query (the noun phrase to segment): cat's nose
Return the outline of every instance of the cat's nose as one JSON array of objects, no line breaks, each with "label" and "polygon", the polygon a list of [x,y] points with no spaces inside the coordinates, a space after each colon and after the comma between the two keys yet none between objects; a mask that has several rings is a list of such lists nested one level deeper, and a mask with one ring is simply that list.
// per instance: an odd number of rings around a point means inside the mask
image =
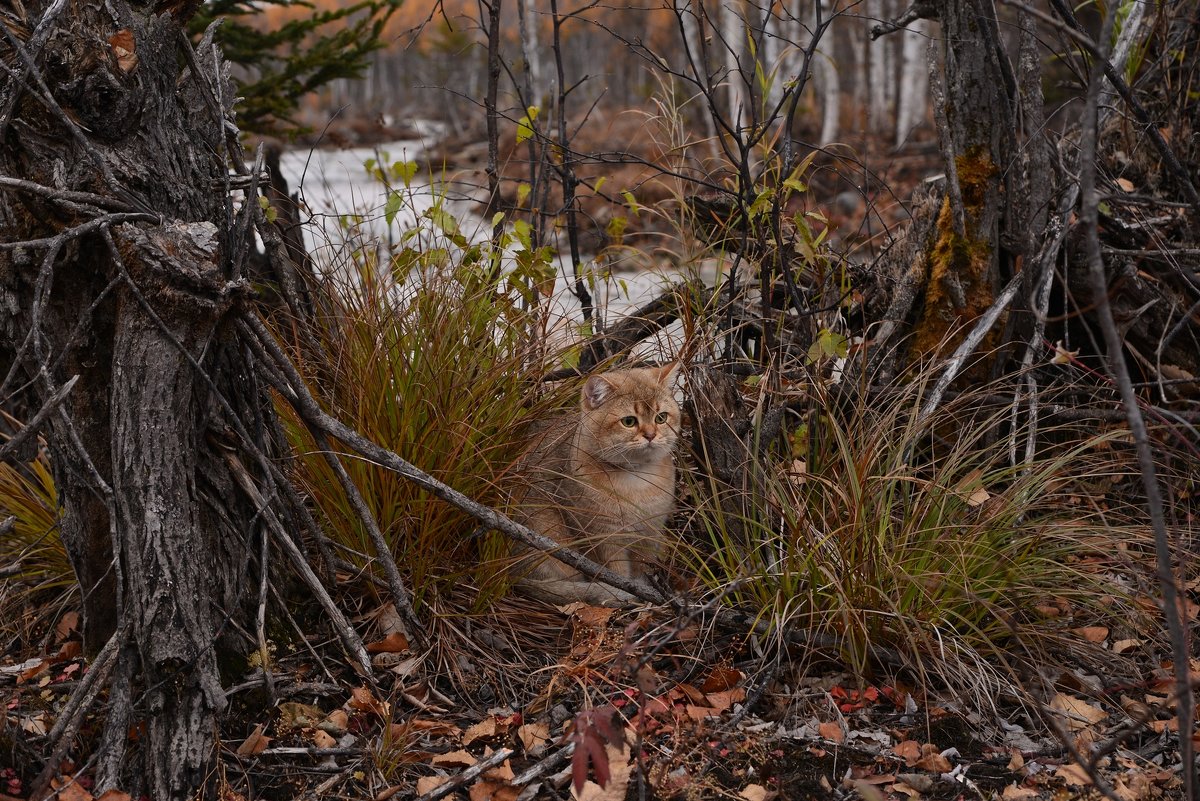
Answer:
[{"label": "cat's nose", "polygon": [[656,431],[652,429],[647,429],[643,431],[643,435],[648,442],[652,442],[656,436]]}]

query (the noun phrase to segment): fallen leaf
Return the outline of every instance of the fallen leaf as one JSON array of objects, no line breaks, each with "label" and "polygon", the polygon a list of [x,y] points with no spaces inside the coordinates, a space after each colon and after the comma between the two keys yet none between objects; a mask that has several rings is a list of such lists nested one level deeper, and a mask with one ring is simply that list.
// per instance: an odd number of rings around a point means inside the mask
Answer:
[{"label": "fallen leaf", "polygon": [[913,787],[902,781],[899,781],[891,786],[890,790],[893,792],[902,794],[910,798],[920,798],[920,791]]},{"label": "fallen leaf", "polygon": [[711,707],[694,705],[695,704],[685,704],[685,714],[690,718],[698,722],[702,722],[711,717],[715,717],[719,716],[719,712]]},{"label": "fallen leaf", "polygon": [[477,740],[482,738],[495,736],[497,732],[496,722],[494,717],[488,717],[478,723],[471,726],[464,732],[462,742],[464,746],[468,745]]},{"label": "fallen leaf", "polygon": [[475,764],[477,759],[465,750],[457,750],[452,752],[437,755],[431,761],[434,765],[466,768]]},{"label": "fallen leaf", "polygon": [[56,641],[61,642],[68,639],[72,634],[79,632],[79,623],[80,617],[78,613],[74,611],[68,611],[62,615],[55,628]]},{"label": "fallen leaf", "polygon": [[1112,649],[1114,653],[1120,654],[1139,646],[1143,644],[1143,640],[1132,638],[1128,639],[1123,639],[1115,641],[1112,645]]},{"label": "fallen leaf", "polygon": [[442,784],[449,780],[449,777],[441,776],[426,776],[418,778],[416,785],[416,791],[418,795],[423,795],[435,789]]},{"label": "fallen leaf", "polygon": [[132,31],[128,29],[122,29],[108,39],[110,45],[116,58],[118,66],[122,71],[127,73],[133,70],[138,64],[138,58],[135,52],[135,43]]},{"label": "fallen leaf", "polygon": [[739,792],[739,797],[751,801],[765,801],[772,796],[765,787],[757,784],[749,784]]},{"label": "fallen leaf", "polygon": [[1015,749],[1011,750],[1011,758],[1007,765],[1007,769],[1014,772],[1022,769],[1025,763],[1024,758],[1021,752]]},{"label": "fallen leaf", "polygon": [[840,724],[836,722],[824,722],[819,724],[818,729],[819,736],[824,739],[836,743],[840,743],[844,742],[845,736],[844,732]]},{"label": "fallen leaf", "polygon": [[1063,779],[1068,785],[1077,786],[1089,786],[1093,784],[1092,780],[1082,766],[1074,763],[1057,766],[1055,770],[1055,774]]},{"label": "fallen leaf", "polygon": [[913,740],[905,740],[895,745],[892,750],[896,756],[902,758],[905,762],[907,767],[913,767],[921,756],[921,747],[919,743]]},{"label": "fallen leaf", "polygon": [[384,639],[366,644],[366,650],[370,653],[374,654],[381,653],[401,653],[409,650],[410,646],[407,638],[401,632],[394,632],[387,635]]},{"label": "fallen leaf", "polygon": [[1121,190],[1127,193],[1132,193],[1135,188],[1132,182],[1125,178],[1116,178],[1116,183]]},{"label": "fallen leaf", "polygon": [[131,801],[131,797],[129,793],[114,789],[109,789],[97,797],[97,801]]},{"label": "fallen leaf", "polygon": [[318,707],[297,702],[284,702],[279,705],[280,716],[277,730],[286,730],[296,728],[313,728],[325,717],[325,713]]},{"label": "fallen leaf", "polygon": [[685,683],[680,683],[674,688],[673,693],[677,691],[691,703],[695,705],[705,705],[707,699],[703,693],[692,685]]},{"label": "fallen leaf", "polygon": [[1006,786],[1001,794],[1001,798],[1005,801],[1025,801],[1039,797],[1039,792],[1033,789],[1024,787],[1020,787],[1014,783],[1014,784]]},{"label": "fallen leaf", "polygon": [[1085,729],[1108,718],[1108,714],[1098,707],[1088,703],[1082,699],[1062,693],[1057,693],[1050,703],[1050,708],[1062,714],[1070,731],[1075,732]]},{"label": "fallen leaf", "polygon": [[19,724],[22,730],[30,734],[37,736],[43,736],[47,733],[48,729],[44,712],[40,712],[33,715],[19,717]]},{"label": "fallen leaf", "polygon": [[508,782],[515,778],[515,774],[512,769],[510,761],[506,759],[501,765],[492,768],[488,770],[483,774],[485,778],[500,782]]},{"label": "fallen leaf", "polygon": [[390,705],[386,702],[380,701],[365,687],[356,687],[351,690],[351,697],[348,703],[351,708],[361,711],[372,713],[385,720],[390,719]]},{"label": "fallen leaf", "polygon": [[712,670],[702,683],[700,688],[703,693],[711,693],[729,690],[739,685],[745,675],[740,671],[730,668],[717,667]]},{"label": "fallen leaf", "polygon": [[403,725],[416,730],[425,731],[434,736],[458,736],[462,734],[461,730],[457,726],[443,721],[427,719],[415,718]]},{"label": "fallen leaf", "polygon": [[55,779],[51,781],[51,787],[55,790],[54,797],[60,801],[94,801],[94,796],[71,776],[64,776],[62,780]]},{"label": "fallen leaf", "polygon": [[606,627],[616,610],[612,608],[591,606],[585,604],[577,608],[573,608],[572,615],[578,622],[588,627],[601,629]]},{"label": "fallen leaf", "polygon": [[337,740],[327,732],[319,729],[313,731],[312,740],[315,747],[320,748],[332,748],[337,744]]},{"label": "fallen leaf", "polygon": [[719,711],[723,711],[729,708],[734,703],[744,701],[746,696],[745,690],[741,688],[735,688],[724,691],[706,693],[706,699],[709,705]]},{"label": "fallen leaf", "polygon": [[17,676],[16,683],[19,685],[27,682],[38,676],[50,668],[50,664],[47,660],[41,659],[35,659],[22,664],[26,667]]},{"label": "fallen leaf", "polygon": [[549,728],[547,723],[540,722],[525,724],[518,727],[517,733],[524,749],[528,753],[544,746],[549,742]]},{"label": "fallen leaf", "polygon": [[254,730],[239,746],[236,751],[237,755],[244,757],[257,755],[267,748],[272,739],[264,735],[264,726],[259,723]]},{"label": "fallen leaf", "polygon": [[605,743],[609,772],[607,781],[603,787],[593,781],[587,781],[579,791],[572,785],[572,795],[579,801],[624,801],[626,794],[634,762],[629,751],[622,742],[618,745]]},{"label": "fallen leaf", "polygon": [[498,783],[480,779],[473,783],[468,789],[468,794],[470,801],[491,801],[495,792],[502,786]]},{"label": "fallen leaf", "polygon": [[1107,627],[1099,626],[1084,627],[1071,629],[1071,631],[1085,640],[1092,643],[1101,643],[1108,638],[1109,630]]},{"label": "fallen leaf", "polygon": [[915,762],[915,767],[931,772],[938,773],[946,773],[952,770],[953,767],[947,758],[942,756],[937,746],[931,743],[927,743],[921,746],[922,757]]},{"label": "fallen leaf", "polygon": [[[400,793],[404,789],[402,785],[392,785],[382,790],[374,796],[374,801],[387,801]],[[432,778],[430,777],[422,777],[425,778]],[[419,794],[422,791],[418,790]]]},{"label": "fallen leaf", "polygon": [[340,734],[346,731],[349,721],[349,715],[345,710],[340,708],[334,710],[327,714],[323,720],[318,724],[318,728],[331,734]]}]

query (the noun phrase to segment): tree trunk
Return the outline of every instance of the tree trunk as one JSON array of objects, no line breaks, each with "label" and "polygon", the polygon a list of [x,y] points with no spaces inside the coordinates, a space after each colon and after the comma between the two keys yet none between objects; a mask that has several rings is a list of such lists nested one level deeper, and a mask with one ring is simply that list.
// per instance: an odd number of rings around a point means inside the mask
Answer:
[{"label": "tree trunk", "polygon": [[898,78],[899,85],[896,109],[895,145],[898,149],[906,142],[913,129],[923,121],[928,102],[928,72],[925,61],[922,44],[927,38],[925,21],[917,20],[899,34],[902,38],[901,53],[901,65]]},{"label": "tree trunk", "polygon": [[[991,306],[999,284],[999,228],[1005,201],[1000,182],[1008,167],[1011,148],[1013,80],[999,44],[993,0],[956,0],[939,5],[941,28],[941,71],[931,65],[938,88],[933,98],[947,181],[947,196],[938,218],[938,232],[929,255],[929,274],[922,315],[917,324],[912,347],[916,355],[930,354],[956,344],[963,330]],[[984,347],[997,344],[993,338]]]},{"label": "tree trunk", "polygon": [[[243,617],[236,595],[251,557],[245,547],[256,528],[252,507],[240,499],[225,471],[214,433],[222,435],[224,448],[239,448],[212,390],[216,388],[238,417],[259,420],[258,430],[270,431],[269,408],[231,331],[221,324],[240,289],[238,267],[247,240],[228,227],[233,215],[224,192],[227,104],[233,96],[208,45],[197,55],[183,51],[182,26],[195,7],[168,2],[72,4],[35,0],[2,21],[13,35],[0,46],[0,58],[25,81],[6,71],[0,85],[0,108],[12,108],[11,122],[1,128],[0,173],[30,182],[30,186],[0,193],[0,219],[7,242],[32,241],[28,246],[0,250],[0,351],[16,382],[29,381],[42,401],[74,375],[80,376],[66,407],[49,421],[47,436],[63,506],[62,537],[81,584],[86,647],[93,653],[115,632],[135,645],[140,669],[133,682],[144,694],[148,775],[144,792],[155,799],[190,799],[211,776],[214,735],[224,701],[217,666],[224,616]],[[126,744],[124,731],[111,739]]]}]

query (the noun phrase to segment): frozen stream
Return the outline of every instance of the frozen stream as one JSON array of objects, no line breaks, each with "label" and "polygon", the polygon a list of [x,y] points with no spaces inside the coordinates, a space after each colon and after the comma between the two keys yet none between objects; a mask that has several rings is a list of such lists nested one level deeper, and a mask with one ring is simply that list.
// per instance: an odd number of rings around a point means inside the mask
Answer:
[{"label": "frozen stream", "polygon": [[[347,248],[377,242],[385,246],[399,242],[404,232],[419,225],[425,233],[417,241],[428,242],[437,236],[431,221],[421,216],[435,204],[437,190],[446,194],[441,206],[457,219],[463,234],[470,241],[484,241],[490,233],[490,223],[477,214],[479,192],[452,183],[432,185],[422,168],[411,180],[406,199],[390,224],[385,216],[386,187],[367,171],[366,162],[419,161],[423,148],[420,140],[407,140],[371,147],[334,150],[298,150],[283,153],[281,169],[292,191],[297,193],[313,218],[305,228],[305,240],[318,265],[327,270],[337,270],[345,261]],[[594,300],[605,312],[605,319],[612,320],[645,303],[659,292],[665,282],[679,278],[679,273],[639,271],[614,273],[608,281],[599,281],[593,293]],[[566,286],[572,273],[569,254],[560,254],[554,305],[563,315],[581,320],[578,303]],[[403,189],[403,181],[395,180],[393,185]]]}]

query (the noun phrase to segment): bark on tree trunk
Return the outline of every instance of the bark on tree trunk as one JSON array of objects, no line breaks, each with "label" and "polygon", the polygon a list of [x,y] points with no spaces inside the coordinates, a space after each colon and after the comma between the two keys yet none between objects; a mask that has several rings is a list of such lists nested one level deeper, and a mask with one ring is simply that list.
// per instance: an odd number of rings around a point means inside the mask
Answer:
[{"label": "bark on tree trunk", "polygon": [[[0,192],[0,219],[7,242],[43,241],[0,251],[0,362],[13,368],[8,385],[28,380],[42,400],[74,375],[81,376],[61,414],[52,416],[46,432],[64,511],[62,537],[82,586],[86,646],[94,653],[115,630],[135,644],[147,731],[145,793],[156,799],[191,799],[211,776],[215,725],[225,703],[217,669],[218,621],[243,616],[237,597],[250,556],[244,545],[255,529],[254,509],[241,500],[226,472],[212,433],[227,430],[213,390],[218,389],[239,418],[258,420],[260,431],[270,432],[269,408],[224,317],[240,290],[233,251],[246,245],[227,225],[232,216],[224,190],[227,108],[233,94],[208,46],[189,53],[181,30],[194,4],[113,2],[81,5],[35,0],[0,18],[10,34],[0,46],[8,70],[1,77],[0,126],[0,172],[36,187]],[[124,730],[105,741],[127,743]]]},{"label": "bark on tree trunk", "polygon": [[933,97],[948,187],[947,197],[938,220],[938,233],[930,258],[930,274],[921,318],[916,327],[913,347],[915,354],[929,354],[957,343],[963,329],[989,309],[999,286],[999,226],[1006,199],[1001,190],[1002,177],[1009,166],[1010,140],[1012,128],[1012,79],[999,44],[993,0],[956,0],[939,5],[941,28],[941,68],[934,77],[939,86]]}]

